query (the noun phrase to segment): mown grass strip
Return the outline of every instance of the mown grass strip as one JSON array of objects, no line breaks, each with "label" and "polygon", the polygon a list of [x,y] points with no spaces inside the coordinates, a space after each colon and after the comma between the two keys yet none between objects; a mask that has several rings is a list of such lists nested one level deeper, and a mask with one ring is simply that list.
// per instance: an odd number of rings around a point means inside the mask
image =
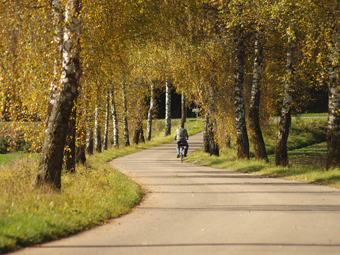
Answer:
[{"label": "mown grass strip", "polygon": [[326,134],[326,129],[327,119],[296,119],[292,121],[292,125],[289,136],[288,144],[289,166],[284,168],[277,168],[275,165],[275,157],[273,154],[275,150],[275,133],[277,124],[273,124],[267,128],[266,133],[264,137],[269,155],[269,163],[262,161],[258,161],[253,158],[249,160],[237,160],[237,146],[235,145],[230,149],[222,149],[220,152],[220,157],[212,156],[200,150],[188,156],[185,160],[193,163],[222,169],[226,169],[248,173],[256,174],[271,177],[275,177],[330,186],[336,187],[340,188],[340,169],[326,170],[326,157],[327,153]]},{"label": "mown grass strip", "polygon": [[[38,165],[37,160],[27,159],[16,160],[9,164],[0,166],[0,253],[11,251],[24,247],[67,236],[100,224],[104,224],[110,219],[117,217],[130,211],[132,207],[139,203],[143,195],[141,187],[124,175],[108,166],[107,162],[117,157],[173,140],[173,135],[164,138],[164,120],[154,121],[152,141],[142,144],[124,147],[118,150],[111,149],[88,157],[86,166],[77,166],[76,173],[72,174],[63,172],[62,177],[62,189],[58,191],[51,190],[46,187],[33,188],[31,184]],[[194,119],[188,119],[186,126],[191,135],[202,130],[203,124],[200,120],[198,127]],[[173,120],[173,133],[181,120]],[[176,151],[174,145],[174,156]]]}]

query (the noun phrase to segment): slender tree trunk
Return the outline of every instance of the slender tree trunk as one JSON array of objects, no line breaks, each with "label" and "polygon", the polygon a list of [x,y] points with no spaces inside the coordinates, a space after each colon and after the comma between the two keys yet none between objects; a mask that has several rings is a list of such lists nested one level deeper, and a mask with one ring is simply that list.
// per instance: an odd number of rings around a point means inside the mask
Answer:
[{"label": "slender tree trunk", "polygon": [[145,139],[143,129],[143,127],[141,123],[140,135],[140,139],[142,143],[145,143]]},{"label": "slender tree trunk", "polygon": [[78,0],[69,0],[66,5],[66,15],[64,37],[63,60],[60,92],[52,103],[52,108],[49,114],[47,125],[45,132],[41,155],[39,165],[39,169],[35,177],[35,185],[46,183],[57,189],[61,189],[61,174],[63,158],[63,155],[68,127],[68,123],[77,93],[81,71],[80,70],[80,46],[79,42],[80,36],[80,25],[79,14],[80,8]]},{"label": "slender tree trunk", "polygon": [[[236,121],[237,137],[238,151],[237,158],[249,158],[249,143],[246,126],[245,118],[244,95],[243,96],[244,80],[244,70],[245,64],[244,60],[245,56],[245,52],[244,39],[242,34],[243,32],[240,24],[236,27],[235,44],[235,91],[234,95],[235,101],[235,113]],[[240,15],[242,12],[242,7],[240,7]]]},{"label": "slender tree trunk", "polygon": [[79,142],[76,147],[76,160],[75,158],[76,163],[80,163],[80,164],[84,165],[86,161],[86,135],[85,135],[86,133],[84,120],[82,115],[80,112],[78,120],[79,119],[82,121],[80,122],[79,122],[77,130],[77,137],[79,140]]},{"label": "slender tree trunk", "polygon": [[106,100],[106,110],[105,125],[104,142],[104,150],[107,150],[108,148],[108,136],[109,120],[109,109],[110,111],[109,106],[109,91],[107,91]]},{"label": "slender tree trunk", "polygon": [[139,121],[136,126],[136,128],[134,134],[133,143],[138,144],[140,140],[144,143],[145,141],[143,131],[143,126],[141,121]]},{"label": "slender tree trunk", "polygon": [[114,92],[114,88],[113,86],[111,92],[110,90],[111,104],[111,112],[113,124],[113,134],[114,148],[119,148],[119,144],[118,127],[118,123],[116,110],[115,101]]},{"label": "slender tree trunk", "polygon": [[86,144],[86,152],[91,155],[92,153],[93,155],[94,150],[94,146],[93,131],[92,127],[91,126],[87,133]]},{"label": "slender tree trunk", "polygon": [[215,130],[216,128],[215,121],[210,115],[209,121],[207,127],[207,145],[204,145],[208,147],[208,151],[210,155],[210,156],[215,155],[215,156],[219,156],[219,148],[218,144],[216,140]]},{"label": "slender tree trunk", "polygon": [[257,31],[255,43],[255,55],[252,86],[249,113],[249,121],[250,133],[254,146],[255,158],[259,160],[268,160],[265,146],[260,125],[259,109],[260,101],[260,95],[261,93],[260,84],[262,72],[262,68],[261,68],[263,57],[263,32],[261,26]]},{"label": "slender tree trunk", "polygon": [[165,136],[167,136],[171,135],[171,83],[168,79],[166,82],[166,91],[165,95],[166,95],[165,119]]},{"label": "slender tree trunk", "polygon": [[209,150],[210,156],[215,155],[215,156],[219,156],[219,146],[217,142],[216,141],[215,132],[214,132],[215,127],[216,127],[214,123],[211,123],[211,124],[208,130],[209,130]]},{"label": "slender tree trunk", "polygon": [[291,124],[291,115],[292,93],[292,89],[294,81],[294,43],[293,39],[291,35],[293,32],[290,27],[288,34],[287,55],[286,74],[285,79],[284,96],[283,103],[277,137],[275,151],[276,166],[282,166],[284,167],[288,165],[287,142],[289,133],[289,129]]},{"label": "slender tree trunk", "polygon": [[333,28],[331,41],[332,43],[329,56],[329,68],[328,72],[329,78],[328,87],[329,91],[328,96],[328,118],[327,141],[327,169],[336,168],[340,168],[340,85],[339,87],[340,81],[339,54],[340,50],[339,43],[340,45],[339,33]]},{"label": "slender tree trunk", "polygon": [[83,127],[82,128],[79,133],[79,140],[80,138],[79,144],[76,148],[76,163],[80,163],[80,164],[84,165],[86,161],[86,152],[85,154],[86,148],[86,136],[83,134],[85,133]]},{"label": "slender tree trunk", "polygon": [[210,127],[209,121],[210,123],[209,113],[206,113],[205,118],[204,126],[203,139],[203,150],[205,153],[209,153],[210,149],[209,151],[209,125]]},{"label": "slender tree trunk", "polygon": [[66,171],[71,172],[75,172],[75,166],[76,160],[75,162],[76,156],[76,127],[77,109],[75,105],[72,110],[71,116],[68,123],[68,132],[66,140],[66,146],[64,154],[65,162],[65,167]]},{"label": "slender tree trunk", "polygon": [[137,145],[139,143],[140,131],[140,127],[138,123],[135,129],[133,140],[133,143]]},{"label": "slender tree trunk", "polygon": [[184,92],[182,92],[181,97],[181,125],[185,126],[184,125],[186,122],[186,101]]},{"label": "slender tree trunk", "polygon": [[99,116],[98,101],[96,100],[95,117],[94,140],[95,138],[94,143],[96,152],[102,152],[101,134],[101,128],[99,122]]},{"label": "slender tree trunk", "polygon": [[[209,104],[208,109],[210,117],[209,119],[208,128],[209,147],[209,151],[210,155],[214,155],[219,156],[219,147],[216,139],[217,129],[217,125],[216,120],[214,116],[215,110],[215,92],[212,85],[210,83],[209,88]],[[211,79],[211,83],[215,83],[213,79]]]},{"label": "slender tree trunk", "polygon": [[126,94],[126,90],[125,83],[123,80],[122,87],[122,91],[123,109],[123,117],[124,141],[125,146],[130,146],[129,137],[128,121],[127,116],[127,107]]},{"label": "slender tree trunk", "polygon": [[154,97],[155,85],[153,81],[151,83],[151,90],[150,101],[150,105],[148,113],[147,127],[147,131],[146,140],[149,141],[151,140],[152,122],[152,117],[154,109]]},{"label": "slender tree trunk", "polygon": [[86,114],[84,114],[85,110],[83,106],[81,105],[83,100],[82,101],[83,94],[80,87],[78,92],[78,96],[80,104],[78,104],[77,111],[78,109],[76,136],[77,142],[76,140],[75,160],[76,163],[84,165],[86,161],[86,137],[85,120]]}]

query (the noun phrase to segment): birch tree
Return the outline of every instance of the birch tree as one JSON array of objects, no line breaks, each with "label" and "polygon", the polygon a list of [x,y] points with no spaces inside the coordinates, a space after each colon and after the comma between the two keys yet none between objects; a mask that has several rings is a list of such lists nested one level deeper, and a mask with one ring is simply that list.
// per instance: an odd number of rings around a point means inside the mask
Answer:
[{"label": "birch tree", "polygon": [[68,127],[68,120],[69,120],[76,96],[80,77],[80,60],[79,56],[80,52],[80,46],[79,42],[81,32],[80,27],[81,23],[79,18],[80,10],[80,0],[68,0],[66,4],[65,13],[65,24],[63,46],[63,59],[60,92],[59,90],[53,103],[52,109],[49,115],[44,138],[41,156],[39,163],[39,169],[35,178],[35,185],[46,183],[57,189],[61,189],[61,174],[63,155]]},{"label": "birch tree", "polygon": [[186,108],[186,100],[184,92],[182,92],[181,95],[181,125],[183,125],[184,126],[186,122],[186,113],[187,115]]},{"label": "birch tree", "polygon": [[165,103],[165,136],[171,135],[171,82],[168,80],[166,80],[165,87],[166,85],[166,90],[165,94],[166,98]]},{"label": "birch tree", "polygon": [[257,29],[256,33],[255,48],[255,53],[253,73],[252,87],[250,103],[249,112],[249,122],[250,132],[254,146],[255,158],[258,159],[263,159],[267,160],[267,154],[264,142],[260,125],[259,111],[261,90],[260,86],[262,71],[262,66],[261,68],[263,57],[263,29],[261,25]]},{"label": "birch tree", "polygon": [[239,3],[236,8],[237,8],[237,14],[239,17],[238,23],[235,27],[235,86],[234,90],[235,104],[235,115],[236,119],[237,139],[238,150],[237,157],[240,158],[249,158],[249,143],[245,119],[245,111],[243,91],[244,87],[244,79],[245,57],[244,30],[241,22],[241,17],[243,10],[243,6]]},{"label": "birch tree", "polygon": [[151,140],[151,136],[152,122],[152,117],[154,110],[154,100],[155,100],[154,96],[155,90],[155,86],[154,81],[151,81],[150,92],[150,106],[148,111],[147,124],[147,131],[146,140],[149,141]]},{"label": "birch tree", "polygon": [[119,144],[118,125],[117,113],[116,108],[114,92],[114,87],[113,85],[111,90],[110,90],[111,108],[111,113],[113,125],[113,136],[114,148],[118,149],[119,148]]},{"label": "birch tree", "polygon": [[327,141],[327,169],[334,168],[340,168],[340,60],[340,29],[339,20],[333,19],[329,34],[329,58],[328,79],[329,77],[328,86],[329,90],[328,105],[328,118]]},{"label": "birch tree", "polygon": [[104,140],[104,145],[103,149],[106,150],[108,149],[108,141],[109,125],[109,114],[110,116],[109,109],[110,111],[109,106],[110,102],[109,97],[109,91],[107,91],[106,98],[106,108],[105,123]]},{"label": "birch tree", "polygon": [[277,137],[275,149],[275,156],[276,166],[287,166],[288,164],[287,142],[291,123],[291,107],[293,99],[292,98],[292,92],[294,80],[294,58],[295,44],[294,39],[295,37],[293,27],[289,26],[287,30],[287,56],[286,69],[284,91],[284,97],[281,112],[280,120]]},{"label": "birch tree", "polygon": [[127,105],[126,92],[126,88],[125,81],[123,81],[122,84],[122,92],[123,110],[123,120],[124,138],[124,145],[126,146],[130,146],[129,135],[128,121],[127,110]]},{"label": "birch tree", "polygon": [[95,110],[95,120],[94,125],[95,123],[94,130],[94,141],[95,151],[98,152],[102,152],[101,134],[100,118],[99,113],[99,109],[98,94],[97,94]]},{"label": "birch tree", "polygon": [[93,155],[94,149],[94,144],[93,133],[93,129],[94,128],[90,127],[87,132],[86,137],[86,152],[91,155],[92,153]]}]

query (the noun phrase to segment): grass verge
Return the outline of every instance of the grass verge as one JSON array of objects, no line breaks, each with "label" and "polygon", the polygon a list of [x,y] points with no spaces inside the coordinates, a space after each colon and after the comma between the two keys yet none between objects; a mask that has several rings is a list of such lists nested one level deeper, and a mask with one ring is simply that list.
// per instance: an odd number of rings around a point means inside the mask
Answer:
[{"label": "grass verge", "polygon": [[[326,138],[326,129],[327,119],[294,119],[292,122],[288,143],[288,148],[289,166],[284,168],[277,168],[275,165],[275,158],[274,154],[275,146],[275,138],[274,131],[277,130],[277,124],[272,124],[268,129],[264,137],[267,149],[269,162],[255,160],[253,157],[249,160],[237,160],[237,146],[235,145],[230,149],[221,149],[220,153],[220,157],[212,156],[200,150],[188,156],[185,160],[197,164],[223,169],[227,169],[247,173],[251,173],[271,177],[276,177],[293,180],[331,186],[340,188],[340,173],[338,169],[330,170],[326,170],[327,143],[325,142]],[[254,154],[252,150],[251,154]]]},{"label": "grass verge", "polygon": [[[87,229],[97,225],[108,223],[108,220],[129,212],[133,206],[139,203],[143,195],[140,186],[119,172],[109,167],[106,163],[114,158],[157,145],[174,140],[172,135],[164,138],[164,120],[153,121],[153,139],[149,142],[122,148],[118,150],[110,149],[101,153],[96,153],[92,156],[88,156],[86,166],[77,166],[76,173],[72,174],[63,172],[62,177],[62,189],[58,191],[50,190],[45,187],[33,188],[31,184],[37,168],[38,161],[29,158],[15,160],[8,164],[0,164],[0,253],[12,251],[24,247],[67,236]],[[186,127],[191,135],[202,130],[203,126],[202,120],[197,127],[195,119],[188,119]],[[172,120],[173,133],[181,120]]]}]

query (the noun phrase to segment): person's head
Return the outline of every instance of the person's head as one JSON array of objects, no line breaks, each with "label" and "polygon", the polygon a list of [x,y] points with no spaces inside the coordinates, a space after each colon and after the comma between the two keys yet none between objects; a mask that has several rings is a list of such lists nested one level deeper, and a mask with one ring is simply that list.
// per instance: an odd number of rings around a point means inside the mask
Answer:
[{"label": "person's head", "polygon": [[180,128],[184,128],[184,124],[180,124]]}]

